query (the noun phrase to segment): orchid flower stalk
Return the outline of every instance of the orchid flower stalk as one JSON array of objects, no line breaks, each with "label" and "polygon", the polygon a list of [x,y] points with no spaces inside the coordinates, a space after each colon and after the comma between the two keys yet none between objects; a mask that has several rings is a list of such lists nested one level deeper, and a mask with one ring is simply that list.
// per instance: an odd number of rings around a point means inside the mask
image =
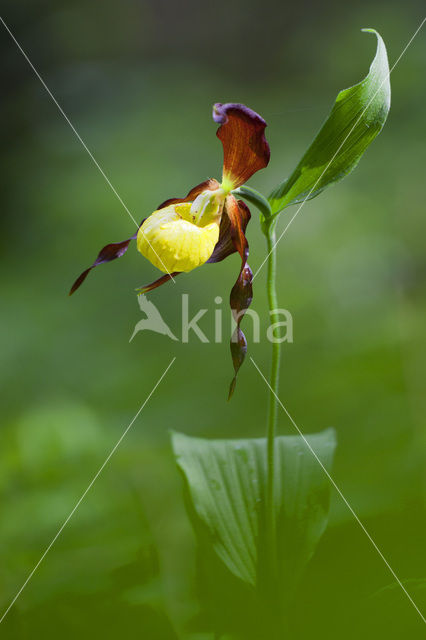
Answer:
[{"label": "orchid flower stalk", "polygon": [[[246,232],[251,213],[243,199],[260,211],[260,228],[266,239],[267,261],[266,289],[271,320],[278,327],[276,277],[276,226],[280,213],[290,205],[300,204],[294,217],[304,204],[347,175],[354,169],[365,151],[384,126],[390,107],[389,68],[385,44],[377,31],[366,29],[377,37],[377,49],[368,74],[361,82],[340,92],[326,121],[292,173],[281,181],[267,198],[245,183],[258,171],[269,164],[270,152],[265,136],[266,123],[260,115],[242,104],[230,103],[213,105],[213,119],[219,126],[216,134],[223,146],[224,161],[221,181],[211,178],[192,188],[185,197],[167,199],[139,225],[137,232],[126,240],[104,246],[91,266],[81,273],[71,288],[71,294],[80,286],[94,267],[123,256],[134,238],[139,252],[163,274],[155,281],[140,288],[140,293],[147,293],[177,276],[209,263],[218,262],[237,252],[240,257],[239,273],[230,293],[230,305],[236,325],[230,344],[234,373],[229,390],[229,397],[233,395],[238,372],[247,354],[247,342],[240,324],[252,300],[252,273],[248,264],[249,248]],[[319,471],[317,461],[305,456],[307,439],[293,436],[276,436],[281,342],[274,339],[272,347],[267,433],[266,439],[208,440],[173,433],[172,441],[177,463],[186,477],[191,516],[203,525],[195,530],[201,541],[208,532],[208,544],[234,577],[259,597],[259,611],[265,612],[265,601],[277,634],[267,637],[280,637],[290,607],[284,611],[282,603],[289,603],[300,576],[327,524],[330,486],[322,471],[331,465],[335,442],[333,430],[309,436],[324,460]],[[251,625],[245,637],[257,631]],[[246,619],[245,607],[239,619]]]}]

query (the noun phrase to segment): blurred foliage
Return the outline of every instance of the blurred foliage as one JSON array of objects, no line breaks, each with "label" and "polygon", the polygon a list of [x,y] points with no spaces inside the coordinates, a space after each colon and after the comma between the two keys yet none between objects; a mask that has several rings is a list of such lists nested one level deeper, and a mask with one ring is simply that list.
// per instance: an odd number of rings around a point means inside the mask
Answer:
[{"label": "blurred foliage", "polygon": [[[19,603],[19,614],[13,609],[3,624],[10,638],[44,636],[47,618],[52,633],[61,629],[61,636],[88,638],[94,636],[90,622],[96,619],[96,626],[102,637],[114,638],[121,632],[129,635],[137,629],[151,638],[176,638],[163,611],[158,559],[137,487],[121,470],[116,468],[113,476],[107,473],[79,507],[77,517],[69,521],[55,550],[55,561],[42,563],[34,575],[35,589],[28,589],[24,602]],[[112,448],[93,413],[76,404],[63,404],[40,408],[23,417],[12,429],[2,431],[1,483],[0,487],[3,510],[1,543],[2,557],[1,594],[4,601],[15,588],[17,575],[25,577],[29,567],[34,566],[94,475],[93,465],[100,446]]]},{"label": "blurred foliage", "polygon": [[[211,640],[199,632],[194,539],[184,509],[179,478],[168,442],[168,429],[214,438],[262,437],[268,390],[247,360],[233,402],[225,403],[231,367],[224,319],[224,344],[173,343],[166,337],[141,333],[128,342],[140,314],[133,288],[155,278],[155,271],[131,249],[124,259],[98,269],[71,300],[66,295],[71,282],[106,242],[127,238],[133,225],[4,29],[0,31],[2,82],[1,118],[2,132],[2,261],[1,367],[2,411],[0,473],[2,495],[0,596],[5,609],[174,355],[176,362],[6,618],[5,637],[36,637],[112,635],[173,638],[172,625],[180,639]],[[192,185],[221,171],[221,151],[210,116],[212,102],[243,101],[266,117],[272,153],[270,169],[255,176],[252,185],[266,193],[290,171],[325,118],[338,89],[357,81],[367,70],[375,48],[372,38],[369,50],[358,28],[374,25],[384,37],[392,65],[425,13],[421,0],[283,3],[276,0],[214,3],[124,2],[41,1],[4,1],[1,13],[137,220],[169,196],[184,194]],[[426,52],[424,33],[418,36],[392,75],[393,103],[387,126],[350,178],[305,206],[279,245],[279,299],[294,317],[294,344],[285,344],[280,397],[304,433],[335,426],[339,444],[333,476],[420,607],[424,596],[424,487],[425,238],[426,224],[422,191],[426,153],[423,138]],[[339,497],[333,493],[330,524],[303,579],[292,619],[294,639],[356,637],[421,639],[424,628],[418,616]],[[216,296],[222,296],[225,319],[228,295],[239,268],[237,256],[202,268],[150,294],[173,331],[179,334],[182,293],[190,293],[190,309],[210,309],[199,325],[212,337]],[[266,251],[254,216],[249,228],[252,269],[259,267]],[[254,309],[263,315],[262,336],[267,328],[263,270],[255,281]],[[250,344],[250,352],[262,370],[268,369],[269,343]],[[284,414],[280,415],[280,433],[295,433]]]}]

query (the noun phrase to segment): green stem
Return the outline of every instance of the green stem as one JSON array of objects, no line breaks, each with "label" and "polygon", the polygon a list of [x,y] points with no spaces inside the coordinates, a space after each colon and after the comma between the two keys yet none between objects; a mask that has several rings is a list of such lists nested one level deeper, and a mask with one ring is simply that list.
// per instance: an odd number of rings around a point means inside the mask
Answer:
[{"label": "green stem", "polygon": [[[277,547],[276,542],[277,533],[276,529],[275,504],[275,469],[276,457],[275,444],[278,404],[277,400],[281,351],[281,343],[274,339],[272,346],[272,356],[270,376],[270,386],[267,429],[267,461],[266,512],[266,546],[268,557],[268,571],[273,583],[276,578],[277,564],[276,551]],[[272,214],[271,206],[266,197],[250,187],[243,186],[233,191],[234,195],[242,197],[257,207],[262,214],[261,223],[261,229],[266,238],[268,255],[267,260],[267,295],[271,324],[279,323],[279,318],[277,313],[278,303],[276,289],[276,236],[275,232],[277,217]]]},{"label": "green stem", "polygon": [[[275,469],[276,457],[275,444],[278,404],[277,399],[279,379],[279,372],[281,352],[281,343],[275,340],[272,344],[272,357],[270,373],[270,386],[267,431],[267,478],[266,511],[267,543],[270,551],[271,573],[275,574],[276,564],[276,536],[275,499]],[[276,236],[275,232],[276,220],[267,220],[262,226],[266,237],[268,254],[267,265],[267,294],[271,325],[280,321],[277,312],[278,304],[276,288]]]}]

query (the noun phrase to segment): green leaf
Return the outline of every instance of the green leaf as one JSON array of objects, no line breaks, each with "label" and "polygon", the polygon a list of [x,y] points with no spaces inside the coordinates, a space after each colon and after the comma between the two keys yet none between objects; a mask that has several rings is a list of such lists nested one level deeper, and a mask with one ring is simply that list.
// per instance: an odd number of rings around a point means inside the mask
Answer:
[{"label": "green leaf", "polygon": [[[266,439],[222,440],[209,440],[172,433],[172,443],[177,463],[185,478],[189,510],[199,542],[209,545],[231,573],[242,582],[259,592],[267,588],[264,571],[264,499],[267,475],[266,456]],[[276,555],[280,581],[279,590],[282,595],[292,591],[326,527],[329,507],[330,483],[319,463],[300,436],[281,436],[276,439],[275,504],[277,531],[277,544]],[[307,436],[307,440],[326,468],[330,467],[335,446],[334,430],[330,429],[318,434]]]},{"label": "green leaf", "polygon": [[329,116],[316,137],[290,177],[279,185],[268,198],[274,215],[278,213],[287,206],[315,197],[328,186],[342,179],[355,168],[364,152],[384,126],[390,107],[390,92],[389,69],[386,48],[381,36],[373,29],[364,29],[365,32],[374,33],[377,37],[377,51],[366,78],[356,85],[340,92]]}]

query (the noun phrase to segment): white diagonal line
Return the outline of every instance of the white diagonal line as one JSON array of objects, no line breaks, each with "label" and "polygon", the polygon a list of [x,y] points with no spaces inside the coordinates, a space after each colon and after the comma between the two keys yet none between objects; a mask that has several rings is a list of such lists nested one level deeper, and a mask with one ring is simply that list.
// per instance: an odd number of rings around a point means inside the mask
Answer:
[{"label": "white diagonal line", "polygon": [[262,378],[293,425],[316,460],[337,492],[365,534],[389,570],[392,575],[411,603],[425,624],[426,624],[426,619],[396,574],[370,534],[330,474],[320,459],[317,454],[301,431],[288,411],[272,388],[264,375],[251,356],[250,359]]},{"label": "white diagonal line", "polygon": [[402,58],[413,41],[423,26],[426,21],[426,16],[420,24],[403,49],[401,53],[376,91],[348,133],[315,183],[292,217],[275,243],[253,276],[253,280],[258,274],[276,247],[291,225],[294,220],[301,210],[318,184],[333,162],[345,143],[352,133],[360,120],[380,90]]},{"label": "white diagonal line", "polygon": [[[93,162],[118,200],[134,223],[139,229],[139,224],[138,223],[128,208],[104,171],[86,144],[65,112],[28,56],[2,17],[0,15],[0,20],[12,39],[27,62],[58,109]],[[173,282],[175,283],[175,280],[164,264],[161,258],[152,246],[145,234],[143,234],[150,247],[161,263]]]},{"label": "white diagonal line", "polygon": [[96,481],[111,458],[146,405],[157,388],[175,361],[176,357],[173,358],[141,406],[113,448],[75,505],[48,546],[35,566],[5,611],[0,619],[0,625],[31,579],[46,556],[68,523]]}]

